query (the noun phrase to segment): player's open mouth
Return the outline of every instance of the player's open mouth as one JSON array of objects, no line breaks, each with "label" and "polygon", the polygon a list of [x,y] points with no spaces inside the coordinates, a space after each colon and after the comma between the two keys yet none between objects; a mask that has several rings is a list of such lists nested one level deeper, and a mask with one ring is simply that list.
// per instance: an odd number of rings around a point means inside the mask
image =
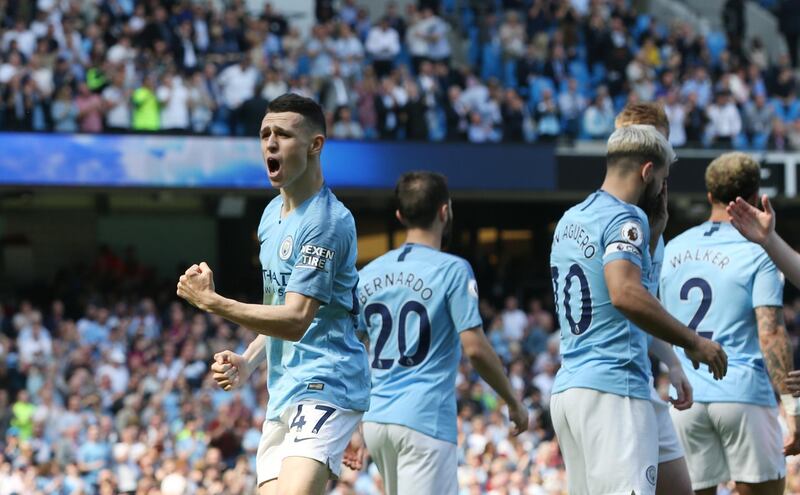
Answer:
[{"label": "player's open mouth", "polygon": [[267,157],[267,165],[269,173],[272,175],[276,173],[280,170],[281,166],[279,160],[273,157],[269,157],[268,159]]}]

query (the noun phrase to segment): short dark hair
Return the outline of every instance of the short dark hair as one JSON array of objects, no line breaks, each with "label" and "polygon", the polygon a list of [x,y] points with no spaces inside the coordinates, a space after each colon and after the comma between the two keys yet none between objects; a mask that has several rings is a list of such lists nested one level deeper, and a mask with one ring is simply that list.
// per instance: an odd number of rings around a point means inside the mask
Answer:
[{"label": "short dark hair", "polygon": [[397,182],[395,190],[395,197],[398,209],[406,227],[413,228],[427,228],[431,226],[440,207],[448,202],[450,198],[446,178],[441,174],[425,171],[415,171],[403,174]]},{"label": "short dark hair", "polygon": [[275,112],[273,113],[290,112],[297,113],[303,116],[305,121],[313,130],[318,131],[324,136],[327,136],[326,129],[326,123],[324,113],[322,108],[315,100],[293,93],[286,93],[274,99],[268,104],[267,113]]}]

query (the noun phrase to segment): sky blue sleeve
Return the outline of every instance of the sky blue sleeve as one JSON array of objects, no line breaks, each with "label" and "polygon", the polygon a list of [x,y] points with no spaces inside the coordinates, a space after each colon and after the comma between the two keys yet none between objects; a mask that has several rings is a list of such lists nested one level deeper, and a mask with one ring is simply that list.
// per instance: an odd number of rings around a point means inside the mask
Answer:
[{"label": "sky blue sleeve", "polygon": [[337,268],[351,257],[348,250],[355,249],[355,233],[354,226],[348,229],[348,224],[344,222],[338,222],[334,225],[323,225],[319,222],[309,225],[302,230],[294,244],[299,247],[297,257],[286,288],[286,292],[295,292],[315,299],[324,304],[330,304],[334,294],[334,282],[337,272]]},{"label": "sky blue sleeve", "polygon": [[626,212],[618,215],[610,222],[603,233],[602,239],[603,261],[604,265],[617,260],[627,260],[642,268],[642,250],[649,247],[649,228],[635,212]]},{"label": "sky blue sleeve", "polygon": [[753,307],[768,306],[783,306],[783,298],[784,278],[782,274],[771,260],[764,253],[763,258],[755,274],[752,293],[752,299]]},{"label": "sky blue sleeve", "polygon": [[665,245],[663,236],[660,236],[658,240],[657,246],[652,258],[652,267],[648,279],[647,288],[654,296],[658,296],[659,290],[660,276],[663,265]]},{"label": "sky blue sleeve", "polygon": [[473,328],[482,326],[482,320],[479,311],[479,301],[477,281],[469,264],[462,260],[454,265],[449,275],[451,282],[448,293],[447,302],[450,315],[457,332],[461,332]]},{"label": "sky blue sleeve", "polygon": [[[368,331],[365,319],[364,318],[364,306],[359,300],[359,309],[356,321],[356,333],[359,338],[364,335],[368,335]],[[359,272],[359,281],[364,280],[365,275],[363,270]],[[359,282],[357,290],[357,294],[361,294],[362,289],[361,287],[361,283]]]}]

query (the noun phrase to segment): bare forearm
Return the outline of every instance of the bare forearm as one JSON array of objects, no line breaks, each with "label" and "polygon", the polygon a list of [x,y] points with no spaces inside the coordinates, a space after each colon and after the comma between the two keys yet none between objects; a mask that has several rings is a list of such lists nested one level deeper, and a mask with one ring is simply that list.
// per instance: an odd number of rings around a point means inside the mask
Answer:
[{"label": "bare forearm", "polygon": [[630,320],[640,328],[657,338],[678,346],[691,349],[695,344],[696,334],[670,315],[652,295],[640,284],[630,284],[628,288],[623,290],[624,295],[613,305]]},{"label": "bare forearm", "polygon": [[211,313],[219,315],[228,320],[252,330],[262,335],[293,341],[299,340],[305,329],[300,330],[303,322],[301,317],[285,305],[273,305],[249,304],[226,298],[215,294],[205,309]]},{"label": "bare forearm", "polygon": [[247,363],[247,367],[251,372],[266,361],[266,352],[265,348],[267,336],[260,334],[255,337],[255,338],[249,345],[243,355]]},{"label": "bare forearm", "polygon": [[764,242],[763,246],[767,253],[777,266],[785,275],[793,285],[800,288],[800,254],[790,247],[783,238],[773,231],[767,238],[766,242]]},{"label": "bare forearm", "polygon": [[654,338],[649,347],[649,353],[664,364],[671,369],[677,366],[680,366],[680,362],[671,345],[664,341],[658,338]]},{"label": "bare forearm", "polygon": [[766,366],[775,390],[781,394],[789,394],[785,379],[793,368],[793,362],[792,347],[779,308],[756,308],[759,331],[759,339]]},{"label": "bare forearm", "polygon": [[469,358],[472,365],[478,373],[500,396],[506,403],[511,404],[516,401],[513,391],[502,364],[497,355],[490,349],[482,349]]}]

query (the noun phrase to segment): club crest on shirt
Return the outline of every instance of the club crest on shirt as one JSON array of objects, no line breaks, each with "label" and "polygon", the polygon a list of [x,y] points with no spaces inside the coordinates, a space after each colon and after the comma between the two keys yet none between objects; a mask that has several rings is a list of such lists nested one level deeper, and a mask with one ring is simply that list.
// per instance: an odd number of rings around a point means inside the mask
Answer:
[{"label": "club crest on shirt", "polygon": [[656,466],[652,465],[647,468],[646,472],[646,476],[647,480],[650,484],[654,486],[656,485],[657,475],[657,470]]},{"label": "club crest on shirt", "polygon": [[291,255],[293,246],[293,239],[291,236],[287,236],[282,242],[279,249],[279,258],[284,261],[288,259]]},{"label": "club crest on shirt", "polygon": [[621,231],[621,235],[624,240],[638,247],[642,244],[643,233],[641,227],[638,223],[634,222],[626,222],[622,227]]}]

